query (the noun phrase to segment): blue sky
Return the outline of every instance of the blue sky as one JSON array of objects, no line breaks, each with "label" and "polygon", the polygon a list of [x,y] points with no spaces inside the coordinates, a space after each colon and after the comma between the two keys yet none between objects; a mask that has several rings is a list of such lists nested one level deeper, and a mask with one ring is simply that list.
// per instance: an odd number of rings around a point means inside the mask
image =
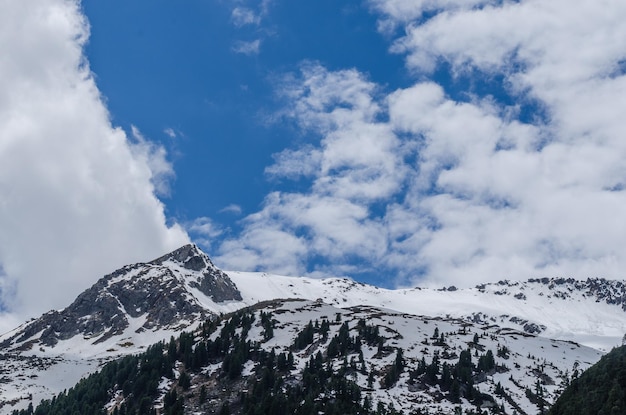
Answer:
[{"label": "blue sky", "polygon": [[[264,170],[273,163],[273,156],[284,149],[318,137],[301,129],[288,117],[275,118],[289,103],[279,95],[285,77],[298,73],[303,65],[314,63],[331,70],[356,68],[387,92],[408,83],[410,79],[401,56],[389,52],[389,38],[377,32],[376,17],[369,4],[359,1],[346,2],[324,1],[312,3],[274,2],[247,3],[207,1],[191,1],[182,6],[166,0],[157,4],[148,1],[107,3],[83,0],[83,9],[91,25],[91,35],[85,51],[99,88],[104,96],[114,124],[121,126],[131,137],[134,126],[146,138],[166,148],[175,172],[167,193],[160,196],[171,220],[188,224],[199,218],[207,218],[220,233],[207,237],[190,229],[190,236],[209,252],[218,247],[223,237],[230,237],[241,231],[239,219],[260,209],[265,195],[273,191],[297,190],[310,186],[310,180],[270,180]],[[365,279],[378,284],[389,285],[388,280],[377,275],[362,275]],[[241,44],[254,44],[259,41],[258,51],[239,51]],[[306,270],[314,270],[321,258],[315,258]]]},{"label": "blue sky", "polygon": [[[231,205],[240,206],[243,214],[257,211],[265,194],[279,186],[263,177],[265,168],[273,162],[272,155],[304,139],[303,133],[288,120],[269,121],[286,104],[277,94],[281,78],[297,71],[304,61],[315,61],[330,69],[359,68],[372,80],[390,89],[406,83],[407,74],[401,57],[388,52],[389,42],[376,31],[376,19],[365,2],[357,1],[346,2],[322,1],[311,3],[276,2],[252,3],[205,1],[189,1],[182,5],[169,1],[104,2],[87,0],[82,5],[91,25],[91,34],[86,53],[100,89],[106,98],[114,123],[131,132],[131,125],[137,126],[145,136],[167,148],[176,173],[176,179],[171,181],[171,196],[163,198],[169,215],[177,220],[188,221],[207,215],[228,227],[236,227],[235,218],[220,211]],[[260,41],[259,51],[244,53],[236,50],[242,42],[254,43]],[[255,22],[237,23],[237,9],[252,14]]]},{"label": "blue sky", "polygon": [[0,4],[0,241],[0,289],[4,308],[19,318],[63,306],[102,275],[128,263],[149,260],[192,240],[201,245],[221,268],[318,277],[344,276],[387,287],[414,285],[472,285],[488,281],[549,276],[623,278],[626,267],[626,140],[626,76],[626,4],[618,0],[569,2],[565,0],[383,0],[294,2],[281,0],[161,1],[33,0],[27,4],[14,0]]}]

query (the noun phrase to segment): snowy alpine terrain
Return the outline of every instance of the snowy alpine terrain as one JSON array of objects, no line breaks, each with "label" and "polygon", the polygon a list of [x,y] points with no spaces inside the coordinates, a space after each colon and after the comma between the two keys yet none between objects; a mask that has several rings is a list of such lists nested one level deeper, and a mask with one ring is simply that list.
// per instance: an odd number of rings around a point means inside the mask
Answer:
[{"label": "snowy alpine terrain", "polygon": [[[491,351],[496,366],[473,378],[477,391],[496,398],[494,403],[484,403],[485,408],[495,405],[505,409],[506,413],[536,413],[537,406],[525,391],[534,391],[538,381],[542,384],[542,398],[551,403],[569,382],[576,372],[588,367],[603,355],[598,350],[567,341],[554,340],[488,324],[471,323],[455,318],[425,317],[367,306],[339,308],[317,301],[284,300],[254,308],[254,323],[246,336],[251,342],[260,344],[262,349],[277,355],[290,353],[297,337],[310,324],[317,328],[325,321],[329,322],[330,331],[325,335],[316,331],[310,343],[294,353],[294,377],[319,350],[325,356],[337,356],[332,362],[334,369],[338,370],[347,363],[352,369],[346,371],[348,377],[359,385],[374,406],[379,402],[398,408],[413,408],[420,405],[430,409],[431,413],[454,413],[456,408],[471,408],[475,406],[466,399],[460,399],[457,404],[444,398],[448,393],[443,386],[428,382],[417,374],[421,361],[432,366],[434,358],[438,360],[439,379],[444,365],[454,366],[464,351],[469,353],[475,364]],[[381,338],[380,342],[364,342],[359,352],[353,349],[343,353],[330,351],[333,337],[339,338],[343,326],[349,328],[348,336],[354,339],[364,337],[363,328],[374,327]],[[404,369],[393,384],[386,384],[385,376],[394,364],[398,350],[402,351]],[[197,379],[198,383],[219,373],[221,365],[206,367]],[[262,322],[262,313],[270,315],[273,322],[273,335],[269,340]],[[247,362],[243,373],[253,373],[254,363]],[[219,327],[210,338],[215,339],[220,332]]]},{"label": "snowy alpine terrain", "polygon": [[459,318],[470,321],[509,327],[550,338],[573,341],[606,351],[620,344],[626,330],[626,286],[624,282],[595,279],[580,281],[569,279],[536,279],[523,282],[502,281],[464,289],[452,287],[438,289],[416,288],[391,290],[363,284],[347,279],[315,279],[279,276],[260,273],[226,272],[237,286],[248,304],[273,298],[294,298],[321,299],[325,302],[340,307],[367,305],[391,309],[409,314]]},{"label": "snowy alpine terrain", "polygon": [[[520,406],[528,408],[533,404],[524,395],[525,388],[532,387],[539,374],[544,377],[546,400],[551,402],[573,370],[581,370],[596,362],[603,353],[620,344],[626,330],[626,287],[623,281],[554,279],[537,279],[520,282],[503,281],[470,288],[416,288],[392,290],[375,287],[340,278],[316,279],[220,270],[194,245],[188,245],[151,262],[129,265],[102,278],[65,309],[50,312],[0,336],[0,357],[3,361],[0,377],[0,414],[6,414],[69,388],[81,378],[112,359],[146,350],[149,345],[197,328],[204,322],[258,303],[277,300],[300,299],[309,302],[283,301],[277,318],[280,335],[263,345],[284,349],[290,345],[297,331],[310,320],[321,320],[324,315],[330,320],[336,315],[353,322],[361,318],[380,327],[390,347],[402,348],[409,363],[423,358],[430,361],[436,353],[446,352],[454,360],[478,333],[480,350],[493,350],[494,355],[504,344],[509,350],[506,372],[492,374],[482,387],[491,392],[498,382]],[[402,375],[398,384],[406,387],[372,392],[374,399],[409,403],[416,398]],[[381,355],[376,363],[371,350],[363,350],[366,361],[384,367],[392,357]],[[436,346],[430,339],[435,328],[446,335],[446,341]],[[437,400],[428,394],[420,398],[432,403]]]}]

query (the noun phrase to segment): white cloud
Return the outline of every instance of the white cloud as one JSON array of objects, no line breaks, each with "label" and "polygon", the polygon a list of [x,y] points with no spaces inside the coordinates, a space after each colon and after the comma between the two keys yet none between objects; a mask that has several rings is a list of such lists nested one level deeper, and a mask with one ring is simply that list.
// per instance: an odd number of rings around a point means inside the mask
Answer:
[{"label": "white cloud", "polygon": [[[405,35],[393,42],[392,51],[406,55],[407,66],[419,81],[386,95],[356,70],[330,71],[308,62],[299,75],[280,86],[288,102],[285,113],[318,138],[279,153],[266,172],[273,178],[305,180],[305,190],[271,193],[261,211],[244,219],[244,236],[224,246],[237,247],[251,259],[274,258],[258,264],[259,268],[275,267],[313,273],[339,273],[358,265],[397,276],[397,282],[426,279],[443,284],[466,285],[505,278],[526,279],[537,275],[623,278],[626,260],[622,247],[626,245],[626,141],[622,140],[626,125],[626,78],[623,63],[626,59],[626,4],[617,0],[577,2],[528,0],[519,2],[434,0],[430,1],[377,0],[370,3],[382,14],[382,26],[405,26]],[[445,61],[456,79],[469,76],[502,81],[503,91],[515,100],[515,106],[504,106],[497,97],[475,95],[472,89],[464,91],[464,102],[455,100],[429,77]],[[257,237],[264,232],[295,238],[297,248],[280,257],[267,239]],[[536,117],[520,118],[523,107],[536,111]],[[237,265],[235,255],[229,255],[230,264]]]},{"label": "white cloud", "polygon": [[233,9],[231,15],[231,19],[233,23],[236,27],[241,27],[247,25],[258,25],[261,20],[261,15],[257,14],[252,10],[248,8],[244,7],[237,7]]},{"label": "white cloud", "polygon": [[163,179],[172,176],[171,166],[166,160],[164,150],[144,140],[136,130],[134,145],[121,129],[112,127],[109,117],[83,54],[83,46],[89,36],[88,26],[77,1],[53,0],[35,0],[27,2],[0,2],[0,113],[0,261],[6,273],[1,285],[16,287],[15,298],[4,291],[3,301],[22,317],[65,306],[79,293],[101,276],[124,264],[151,259],[188,241],[186,234],[178,225],[167,226],[162,203],[155,197],[155,190],[163,190]]},{"label": "white cloud", "polygon": [[269,270],[290,275],[318,274],[323,270],[328,276],[325,265],[309,270],[306,263],[311,256],[321,256],[333,262],[332,270],[335,274],[338,269],[354,269],[347,257],[368,256],[370,260],[378,260],[385,253],[387,241],[386,230],[379,220],[369,219],[367,207],[338,197],[305,194],[273,193],[267,196],[262,210],[245,218],[243,222],[244,231],[236,238],[226,240],[220,247],[216,262],[227,268],[236,269]]},{"label": "white cloud", "polygon": [[[287,275],[299,275],[304,269],[302,261],[307,250],[306,242],[289,230],[285,230],[281,224],[275,221],[281,218],[272,218],[271,207],[249,216],[244,219],[244,231],[235,239],[229,239],[222,243],[219,250],[219,254],[215,259],[222,268],[240,270],[268,270]],[[272,200],[280,195],[269,195],[267,203],[272,205]]]},{"label": "white cloud", "polygon": [[252,41],[237,41],[234,43],[232,48],[233,52],[246,55],[248,56],[257,55],[260,53],[260,48],[261,42],[260,38]]},{"label": "white cloud", "polygon": [[[407,149],[401,143],[386,124],[376,120],[383,112],[376,99],[377,87],[355,70],[331,72],[316,64],[307,63],[302,68],[302,78],[287,83],[283,92],[293,103],[287,113],[297,120],[302,128],[310,129],[323,136],[318,149],[309,146],[293,151],[283,152],[277,159],[279,163],[268,171],[285,172],[296,163],[304,167],[310,176],[312,169],[317,168],[313,189],[315,193],[342,197],[348,199],[381,200],[395,193],[402,184],[407,172],[402,161]],[[308,153],[308,164],[303,157]],[[289,156],[293,160],[291,164],[287,162]]]},{"label": "white cloud", "polygon": [[[268,14],[270,5],[273,0],[262,0],[260,1],[242,1],[240,5],[233,8],[231,14],[231,21],[234,26],[241,31],[244,31],[246,26],[253,26],[252,31],[248,30],[248,34],[254,33],[255,40],[248,41],[237,40],[233,43],[231,50],[235,53],[251,56],[258,55],[260,51],[261,44],[272,31],[260,27],[263,20]],[[247,90],[247,85],[243,85],[241,90]]]},{"label": "white cloud", "polygon": [[297,179],[303,176],[309,177],[315,174],[321,168],[322,152],[310,145],[303,148],[295,150],[287,149],[273,156],[275,163],[265,169],[265,173],[272,178],[278,178]]},{"label": "white cloud", "polygon": [[[452,166],[435,176],[441,195],[427,198],[425,204],[440,227],[420,254],[433,271],[433,277],[487,278],[498,272],[521,278],[532,274],[623,277],[624,257],[616,248],[624,243],[620,205],[626,201],[625,193],[608,191],[623,182],[626,172],[624,144],[620,133],[626,126],[622,115],[626,107],[626,80],[618,69],[626,54],[625,30],[621,22],[626,15],[626,6],[620,2],[608,1],[601,7],[590,1],[579,2],[575,8],[565,1],[524,1],[471,10],[447,10],[421,25],[409,25],[406,36],[396,43],[395,50],[406,52],[409,67],[419,71],[430,71],[438,60],[447,60],[457,72],[474,68],[487,74],[503,74],[511,92],[523,103],[528,98],[537,99],[548,114],[548,122],[527,126],[491,115],[478,107],[465,118],[459,108],[469,106],[438,98],[420,120],[408,112],[423,100],[423,91],[401,91],[396,95],[400,101],[413,95],[414,101],[397,102],[391,113],[398,126],[427,137],[427,145],[422,152],[423,165]],[[505,143],[506,151],[496,151],[499,143]],[[511,203],[506,209],[496,207],[501,202]],[[437,157],[451,157],[445,164]]]},{"label": "white cloud", "polygon": [[242,213],[242,207],[236,204],[231,204],[218,211],[221,213],[229,213],[237,215],[241,215]]},{"label": "white cloud", "polygon": [[465,10],[471,9],[478,6],[482,6],[492,4],[496,4],[502,0],[369,0],[371,7],[382,15],[378,23],[379,30],[384,33],[391,34],[396,30],[399,25],[405,25],[422,19],[425,14],[438,11]]},{"label": "white cloud", "polygon": [[[376,90],[375,86],[355,70],[331,72],[316,64],[305,64],[300,77],[290,79],[283,84],[283,93],[291,102],[287,115],[295,118],[302,128],[310,129],[323,135],[318,147],[308,143],[296,150],[286,150],[275,157],[277,163],[266,170],[268,174],[281,178],[297,178],[302,175],[313,181],[309,193],[275,192],[266,197],[262,211],[244,218],[244,235],[221,246],[219,257],[215,259],[231,267],[289,271],[301,274],[326,272],[326,266],[308,270],[306,266],[308,258],[319,256],[333,261],[335,271],[353,269],[349,258],[366,255],[373,260],[384,254],[387,246],[386,230],[380,218],[371,218],[370,205],[384,200],[397,192],[404,182],[406,170],[401,165],[404,151],[396,137],[386,125],[376,121],[381,109],[372,97]],[[290,243],[277,242],[279,237],[287,237]]]},{"label": "white cloud", "polygon": [[135,141],[129,142],[130,149],[135,159],[145,164],[149,167],[151,175],[151,181],[157,195],[168,196],[170,191],[169,184],[170,180],[174,178],[175,174],[172,165],[167,159],[167,153],[164,148],[153,143],[146,139],[136,126],[131,125],[131,134]]},{"label": "white cloud", "polygon": [[175,130],[174,132],[174,129],[167,127],[169,128],[165,128],[163,131],[167,136],[173,139],[177,137],[177,134]]},{"label": "white cloud", "polygon": [[208,251],[212,246],[212,242],[221,235],[223,232],[222,228],[214,223],[209,217],[200,217],[185,225],[187,231],[193,239],[195,243],[199,244],[204,249]]},{"label": "white cloud", "polygon": [[220,235],[222,232],[219,226],[215,225],[211,219],[207,217],[201,217],[196,219],[186,226],[189,232],[192,232],[203,236],[207,238],[212,238]]}]

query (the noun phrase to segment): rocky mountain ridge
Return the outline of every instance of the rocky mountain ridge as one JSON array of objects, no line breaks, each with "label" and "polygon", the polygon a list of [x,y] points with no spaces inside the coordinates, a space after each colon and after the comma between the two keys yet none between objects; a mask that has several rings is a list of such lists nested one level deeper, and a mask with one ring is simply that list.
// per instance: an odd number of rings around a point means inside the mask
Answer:
[{"label": "rocky mountain ridge", "polygon": [[513,282],[506,280],[490,284],[482,284],[475,287],[480,291],[485,293],[487,285],[501,287],[503,288],[494,292],[499,295],[507,295],[514,291],[518,290],[514,297],[521,300],[525,299],[524,290],[531,285],[541,285],[547,287],[546,295],[550,298],[569,299],[575,291],[576,292],[597,302],[603,302],[610,305],[619,305],[622,309],[626,311],[626,285],[625,281],[619,280],[608,280],[604,278],[589,278],[583,281],[570,278],[532,278],[524,282]]},{"label": "rocky mountain ridge", "polygon": [[228,276],[212,264],[208,257],[191,244],[147,263],[129,265],[103,277],[94,285],[80,294],[72,304],[60,311],[51,311],[23,326],[12,335],[4,336],[0,345],[0,349],[27,350],[35,345],[53,347],[60,341],[67,340],[79,335],[95,345],[122,334],[129,328],[133,319],[143,318],[144,323],[134,331],[170,329],[183,329],[195,322],[205,319],[213,312],[190,293],[195,290],[215,302],[242,301],[241,295]]}]

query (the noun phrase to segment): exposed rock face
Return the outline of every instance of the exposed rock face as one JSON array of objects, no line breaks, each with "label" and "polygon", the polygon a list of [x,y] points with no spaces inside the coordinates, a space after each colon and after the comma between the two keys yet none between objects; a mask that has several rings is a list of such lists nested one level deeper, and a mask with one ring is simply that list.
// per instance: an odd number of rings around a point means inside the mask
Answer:
[{"label": "exposed rock face", "polygon": [[162,264],[169,260],[179,262],[187,269],[194,271],[202,272],[202,278],[191,283],[191,286],[197,288],[204,294],[212,298],[214,302],[235,301],[241,301],[242,297],[236,286],[225,273],[217,268],[210,260],[207,255],[202,252],[194,245],[186,245],[170,253],[151,262],[151,264]]},{"label": "exposed rock face", "polygon": [[208,257],[199,251],[195,245],[188,244],[172,252],[150,262],[150,264],[161,265],[167,261],[174,261],[182,264],[184,268],[196,271],[202,271],[209,266],[214,267]]},{"label": "exposed rock face", "polygon": [[42,345],[52,347],[60,341],[69,339],[79,334],[92,340],[94,344],[104,341],[112,336],[121,334],[128,329],[133,319],[141,323],[135,332],[163,328],[183,328],[191,322],[206,318],[211,314],[189,290],[194,287],[215,302],[241,301],[241,294],[227,275],[215,267],[207,256],[194,245],[187,245],[151,262],[126,266],[102,278],[90,288],[79,295],[73,303],[62,311],[51,311],[29,323],[20,331],[0,344],[0,348],[16,347],[29,349],[37,340]]}]

